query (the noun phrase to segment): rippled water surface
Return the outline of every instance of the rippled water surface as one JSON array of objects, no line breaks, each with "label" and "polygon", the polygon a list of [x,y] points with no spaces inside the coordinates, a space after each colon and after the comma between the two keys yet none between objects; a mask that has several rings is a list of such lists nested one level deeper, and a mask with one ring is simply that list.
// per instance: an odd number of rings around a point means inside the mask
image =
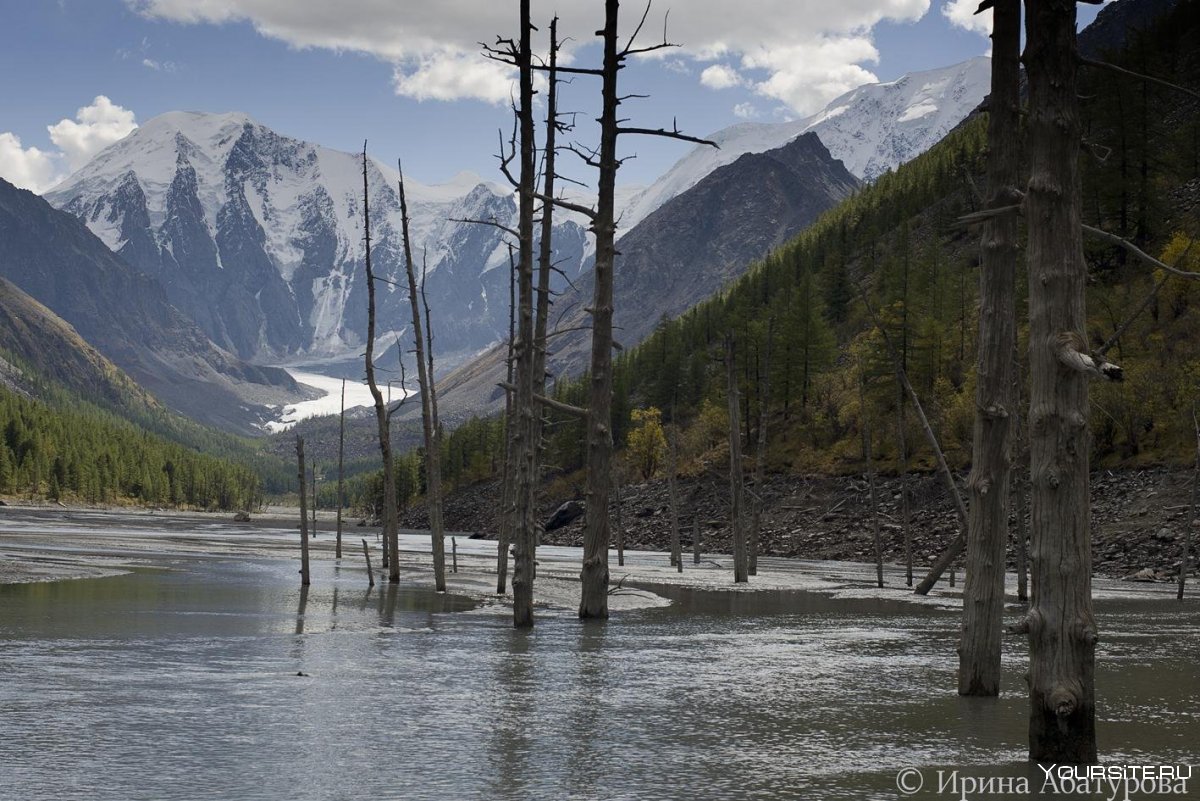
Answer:
[{"label": "rippled water surface", "polygon": [[[662,587],[672,606],[621,613],[607,624],[582,624],[568,614],[544,613],[533,633],[512,631],[507,613],[464,598],[393,587],[366,591],[360,575],[317,561],[310,593],[300,594],[293,562],[280,559],[174,559],[170,569],[146,569],[110,578],[0,587],[0,799],[347,799],[356,798],[519,799],[839,799],[896,798],[895,773],[902,767],[973,766],[981,773],[1023,773],[1026,714],[1022,642],[1006,644],[1005,695],[997,701],[963,700],[954,695],[956,612],[871,600],[843,600],[792,592],[735,595]],[[1195,763],[1200,745],[1200,646],[1195,603],[1129,600],[1098,603],[1104,637],[1099,654],[1101,750],[1107,763]]]}]

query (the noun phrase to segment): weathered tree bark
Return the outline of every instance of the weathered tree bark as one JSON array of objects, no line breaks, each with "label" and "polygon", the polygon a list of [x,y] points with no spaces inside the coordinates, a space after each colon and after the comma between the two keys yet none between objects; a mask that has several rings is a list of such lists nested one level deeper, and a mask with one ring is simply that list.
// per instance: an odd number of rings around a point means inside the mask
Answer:
[{"label": "weathered tree bark", "polygon": [[677,572],[682,573],[682,560],[678,496],[676,476],[678,469],[677,436],[677,427],[672,423],[669,434],[668,452],[669,456],[668,475],[668,487],[670,514],[670,560],[672,565],[676,566]]},{"label": "weathered tree bark", "polygon": [[[535,395],[546,396],[547,333],[550,302],[550,279],[553,268],[553,219],[554,203],[543,199],[541,206],[540,233],[537,278],[536,312],[534,336],[535,348],[533,373]],[[555,193],[557,133],[560,126],[557,117],[557,54],[559,47],[557,32],[558,18],[554,17],[550,25],[550,48],[547,78],[547,112],[543,153],[543,198],[553,198]],[[537,471],[543,446],[544,415],[540,412],[535,419],[535,471]]]},{"label": "weathered tree bark", "polygon": [[533,110],[533,90],[530,7],[529,0],[521,0],[519,45],[515,54],[519,73],[519,103],[518,107],[519,145],[518,228],[520,249],[518,259],[518,336],[516,348],[516,381],[513,447],[515,460],[513,522],[513,574],[514,626],[530,628],[533,624],[533,595],[537,525],[534,492],[537,429],[534,404],[535,354],[533,307],[533,233],[535,193],[535,152]]},{"label": "weathered tree bark", "polygon": [[298,462],[298,470],[301,534],[301,584],[306,587],[310,585],[309,555],[309,535],[306,502],[306,475],[304,451],[304,440],[298,436],[296,440],[296,450]]},{"label": "weathered tree bark", "polygon": [[905,547],[906,586],[911,588],[913,584],[913,559],[908,467],[908,456],[905,405],[906,401],[903,387],[897,382],[898,397],[897,406],[897,427],[899,444],[902,539]]},{"label": "weathered tree bark", "polygon": [[613,486],[615,505],[615,541],[619,566],[625,566],[625,553],[624,549],[625,531],[623,523],[621,491],[619,468],[613,470]]},{"label": "weathered tree bark", "polygon": [[369,209],[369,194],[366,145],[364,141],[363,160],[363,183],[365,262],[368,296],[368,322],[365,353],[365,370],[376,413],[379,444],[383,466],[383,505],[382,536],[384,543],[384,555],[389,573],[389,583],[399,583],[398,537],[395,480],[390,438],[390,414],[376,380],[374,361],[374,348],[376,333],[375,277],[372,269]]},{"label": "weathered tree bark", "polygon": [[[499,530],[497,548],[497,594],[502,595],[506,593],[508,562],[508,552],[511,540],[513,506],[515,502],[515,472],[513,442],[514,433],[513,408],[513,391],[505,389],[504,463],[502,471],[501,494],[499,514]],[[510,274],[510,315],[506,362],[507,384],[512,385],[514,380],[514,356],[516,300],[515,296],[516,266],[511,244],[509,250]]]},{"label": "weathered tree bark", "polygon": [[762,511],[764,503],[765,465],[767,442],[767,426],[770,384],[770,362],[773,334],[773,320],[768,319],[766,341],[759,383],[759,405],[758,434],[755,457],[755,473],[749,541],[748,574],[752,576],[757,575],[757,569]]},{"label": "weathered tree bark", "polygon": [[880,526],[880,516],[875,468],[873,463],[872,436],[865,395],[866,375],[860,372],[859,388],[860,406],[860,422],[863,457],[868,480],[869,494],[872,511],[872,539],[876,565],[877,585],[880,589],[884,586],[883,573],[883,555]]},{"label": "weathered tree bark", "polygon": [[1014,395],[1016,399],[1013,427],[1018,469],[1014,484],[1014,512],[1016,520],[1016,528],[1014,533],[1017,580],[1017,597],[1020,602],[1028,602],[1028,533],[1026,496],[1028,489],[1028,454],[1023,421],[1025,412],[1022,401],[1019,361],[1014,362]]},{"label": "weathered tree bark", "polygon": [[[1011,418],[1015,410],[1012,389],[1012,357],[1015,347],[1015,284],[1018,232],[1016,215],[1008,214],[988,219],[982,226],[979,292],[980,300],[972,468],[967,484],[970,500],[964,586],[964,605],[959,647],[958,694],[969,696],[995,696],[999,694],[1011,464]],[[993,209],[1009,205],[1020,176],[1020,0],[994,0],[991,92],[988,107],[988,206]]]},{"label": "weathered tree bark", "polygon": [[739,417],[740,413],[736,367],[735,345],[732,333],[725,338],[725,362],[727,377],[727,391],[729,423],[730,477],[730,511],[735,583],[748,583],[748,560],[743,512],[743,472]]},{"label": "weathered tree bark", "polygon": [[364,537],[362,540],[363,549],[369,580],[369,587],[373,587],[375,584],[367,541]]},{"label": "weathered tree bark", "polygon": [[343,514],[344,498],[344,449],[345,427],[345,387],[346,381],[343,377],[342,383],[339,422],[338,476],[337,499],[336,536],[336,545],[335,558],[340,560],[342,555]]},{"label": "weathered tree bark", "polygon": [[318,530],[317,519],[317,485],[316,462],[315,457],[310,461],[311,473],[311,488],[312,504],[311,513],[312,517],[311,534],[315,538]]},{"label": "weathered tree bark", "polygon": [[702,544],[701,539],[701,528],[699,516],[693,516],[693,540],[692,544],[693,552],[693,560],[695,565],[699,565],[701,561]]},{"label": "weathered tree bark", "polygon": [[436,390],[432,375],[433,355],[427,348],[431,343],[424,333],[431,323],[428,319],[422,320],[421,307],[411,249],[408,211],[402,170],[398,164],[399,177],[398,181],[403,245],[413,327],[419,390],[421,395],[423,434],[425,450],[426,499],[431,531],[432,556],[436,590],[443,593],[446,589],[443,511],[440,459],[440,441],[437,425],[434,394]]},{"label": "weathered tree bark", "polygon": [[1066,764],[1096,763],[1094,663],[1097,628],[1092,608],[1089,485],[1088,375],[1083,369],[1080,348],[1084,345],[1086,264],[1082,254],[1079,161],[1079,131],[1075,0],[1039,0],[1026,3],[1026,66],[1029,88],[1028,137],[1030,176],[1025,202],[1028,226],[1030,401],[1029,430],[1031,469],[1031,550],[1032,604],[1027,618],[1030,644],[1030,760]]},{"label": "weathered tree bark", "polygon": [[1184,597],[1186,578],[1189,567],[1191,546],[1191,533],[1197,517],[1197,508],[1200,503],[1200,420],[1197,416],[1196,405],[1193,404],[1192,415],[1196,438],[1196,459],[1193,477],[1191,505],[1184,531],[1180,557],[1180,569],[1178,580],[1177,599],[1182,601]]},{"label": "weathered tree bark", "polygon": [[608,515],[613,445],[612,420],[613,275],[615,258],[615,180],[619,164],[616,152],[618,129],[618,72],[621,66],[617,43],[619,0],[605,0],[605,25],[602,32],[603,50],[599,160],[598,197],[592,227],[596,240],[593,301],[591,305],[592,329],[587,436],[586,518],[579,618],[607,618],[610,524]]}]

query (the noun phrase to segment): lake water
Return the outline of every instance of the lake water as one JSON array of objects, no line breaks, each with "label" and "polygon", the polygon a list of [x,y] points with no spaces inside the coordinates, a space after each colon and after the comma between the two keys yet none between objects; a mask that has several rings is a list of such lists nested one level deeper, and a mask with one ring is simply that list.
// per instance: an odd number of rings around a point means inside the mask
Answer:
[{"label": "lake water", "polygon": [[[534,632],[513,631],[507,611],[468,599],[402,587],[365,588],[362,573],[317,560],[310,592],[301,594],[292,559],[212,558],[174,554],[124,576],[0,587],[0,799],[238,799],[893,799],[897,770],[916,766],[932,783],[938,769],[982,776],[1037,776],[1024,762],[1027,702],[1021,677],[1026,648],[1018,637],[1005,644],[1005,694],[998,700],[959,699],[953,691],[958,614],[952,611],[870,599],[842,600],[801,592],[724,593],[663,586],[671,606],[622,612],[606,624],[581,624],[568,611],[542,614]],[[1097,674],[1102,761],[1109,764],[1185,764],[1196,762],[1200,745],[1200,646],[1195,601],[1125,599],[1098,602],[1102,633]]]}]

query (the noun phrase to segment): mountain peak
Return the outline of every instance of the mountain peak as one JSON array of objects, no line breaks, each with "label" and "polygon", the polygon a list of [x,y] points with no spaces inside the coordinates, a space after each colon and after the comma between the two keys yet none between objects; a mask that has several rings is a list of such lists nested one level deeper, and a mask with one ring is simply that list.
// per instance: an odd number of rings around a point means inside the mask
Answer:
[{"label": "mountain peak", "polygon": [[985,98],[990,82],[990,58],[982,56],[943,68],[910,73],[890,82],[863,85],[838,97],[820,111],[806,118],[782,123],[741,122],[707,136],[721,147],[696,146],[660,179],[631,201],[623,225],[629,228],[675,196],[681,194],[717,168],[733,162],[745,153],[760,153],[779,148],[805,132],[815,133],[834,158],[840,159],[854,176],[870,180],[927,150],[953,128]]}]

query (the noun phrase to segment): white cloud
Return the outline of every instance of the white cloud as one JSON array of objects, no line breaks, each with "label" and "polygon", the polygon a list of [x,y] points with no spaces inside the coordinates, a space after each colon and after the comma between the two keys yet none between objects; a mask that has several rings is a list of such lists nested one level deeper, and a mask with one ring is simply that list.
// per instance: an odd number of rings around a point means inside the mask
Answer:
[{"label": "white cloud", "polygon": [[17,186],[37,193],[41,193],[55,184],[59,178],[58,160],[56,154],[45,152],[35,147],[23,148],[19,137],[10,132],[2,132],[0,136],[0,176]]},{"label": "white cloud", "polygon": [[974,13],[980,4],[980,0],[948,0],[943,6],[941,12],[954,26],[986,36],[991,35],[992,23],[992,12],[990,8],[979,14]]},{"label": "white cloud", "polygon": [[[511,74],[504,65],[482,60],[477,43],[515,34],[516,14],[512,4],[474,0],[440,0],[436,2],[397,2],[393,0],[342,0],[336,3],[297,2],[293,0],[124,0],[143,16],[186,23],[247,22],[263,35],[302,49],[313,47],[370,54],[394,64],[396,92],[421,99],[475,99],[504,103],[511,96]],[[799,114],[812,112],[837,95],[875,77],[860,64],[877,59],[870,30],[881,21],[910,22],[921,18],[929,9],[930,0],[741,0],[734,15],[724,0],[689,0],[685,13],[671,14],[667,36],[683,48],[656,53],[665,63],[682,58],[701,63],[741,58],[740,74],[762,94],[783,101]],[[603,8],[593,0],[533,0],[533,18],[545,24],[554,13],[561,15],[560,36],[571,37],[569,50],[594,41],[593,32],[601,27]],[[662,36],[662,10],[655,5],[640,39],[647,45]],[[630,31],[641,8],[629,6],[623,16],[623,30]]]},{"label": "white cloud", "polygon": [[51,140],[66,155],[71,171],[80,168],[99,151],[123,138],[137,126],[133,112],[113,103],[107,96],[99,95],[94,99],[92,104],[78,109],[75,120],[64,119],[48,128]]},{"label": "white cloud", "polygon": [[717,90],[739,86],[743,81],[737,71],[725,64],[714,64],[704,69],[700,75],[700,83],[709,88]]},{"label": "white cloud", "polygon": [[878,81],[874,74],[861,66],[860,62],[874,62],[878,60],[878,52],[870,40],[863,37],[852,36],[841,38],[829,38],[768,50],[764,48],[743,56],[743,67],[763,69],[769,74],[767,78],[755,84],[755,93],[783,102],[788,108],[801,115],[814,112],[842,94],[864,84]]},{"label": "white cloud", "polygon": [[733,111],[734,115],[742,119],[754,119],[760,116],[759,110],[751,103],[747,102],[734,105]]},{"label": "white cloud", "polygon": [[463,53],[449,47],[429,56],[420,58],[413,67],[403,63],[395,66],[393,81],[397,94],[420,100],[437,100],[448,101],[463,98],[481,99],[490,102],[507,102],[513,89],[514,73],[501,69],[493,62],[483,59],[476,53]]},{"label": "white cloud", "polygon": [[14,184],[38,193],[46,191],[61,181],[70,172],[82,166],[102,149],[122,138],[137,126],[133,112],[113,103],[106,96],[100,95],[89,105],[78,109],[74,120],[64,119],[46,128],[58,151],[45,151],[33,146],[24,148],[18,135],[11,132],[0,133],[0,175]]}]

